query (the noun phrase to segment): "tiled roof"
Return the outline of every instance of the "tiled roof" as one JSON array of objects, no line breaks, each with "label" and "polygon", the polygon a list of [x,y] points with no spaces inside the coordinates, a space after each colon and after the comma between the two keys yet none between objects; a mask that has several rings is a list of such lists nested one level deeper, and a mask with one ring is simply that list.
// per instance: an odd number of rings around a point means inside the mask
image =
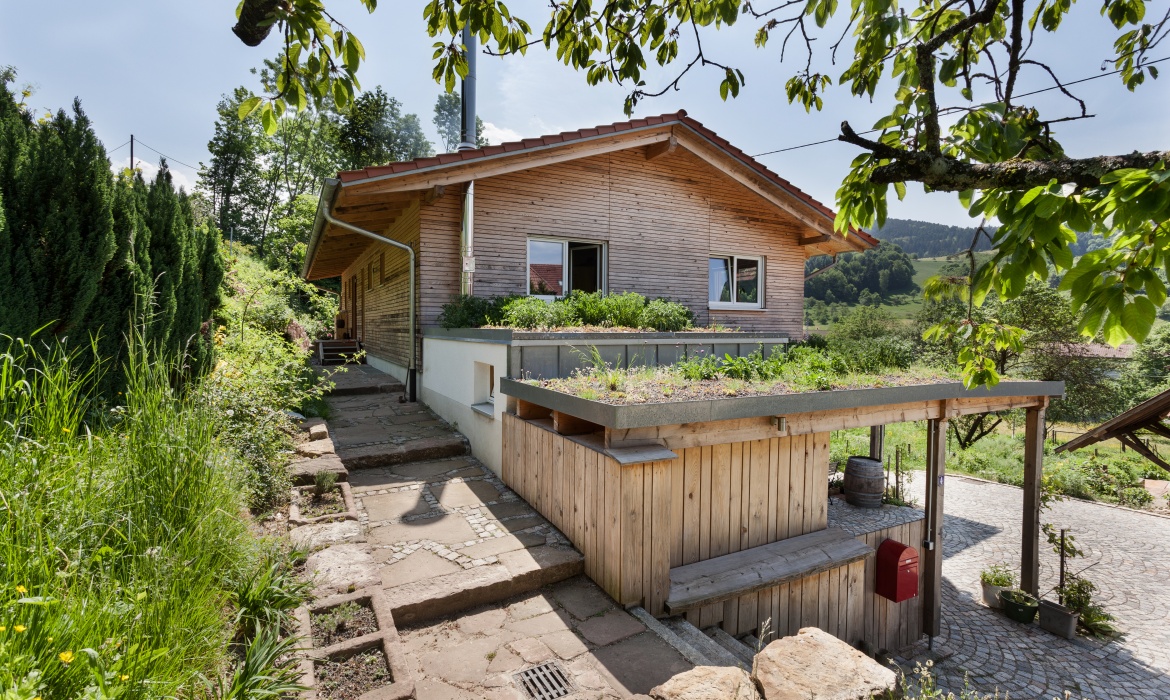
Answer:
[{"label": "tiled roof", "polygon": [[[825,205],[810,196],[696,120],[688,116],[684,109],[674,113],[664,114],[545,136],[439,155],[338,173],[338,178],[345,183],[445,165],[463,163],[493,156],[560,144],[642,128],[674,123],[686,126],[736,159],[830,219],[835,218],[835,213]],[[861,230],[851,229],[870,245],[878,245],[878,240]]]}]

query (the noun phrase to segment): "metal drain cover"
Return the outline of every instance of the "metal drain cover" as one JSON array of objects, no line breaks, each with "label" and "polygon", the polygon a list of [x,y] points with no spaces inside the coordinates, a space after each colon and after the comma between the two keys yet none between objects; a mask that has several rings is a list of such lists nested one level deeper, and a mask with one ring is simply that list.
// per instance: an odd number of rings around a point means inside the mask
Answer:
[{"label": "metal drain cover", "polygon": [[561,666],[555,661],[550,661],[514,674],[517,685],[531,700],[552,700],[565,697],[574,692],[573,686],[569,676]]}]

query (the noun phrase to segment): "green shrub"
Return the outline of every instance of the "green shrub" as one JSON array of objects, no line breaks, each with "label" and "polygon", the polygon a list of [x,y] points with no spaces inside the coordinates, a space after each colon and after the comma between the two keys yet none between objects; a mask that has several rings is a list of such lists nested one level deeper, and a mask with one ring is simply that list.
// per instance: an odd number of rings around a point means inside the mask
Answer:
[{"label": "green shrub", "polygon": [[563,327],[573,325],[577,322],[571,306],[559,301],[550,303],[534,296],[516,297],[505,305],[503,311],[503,323],[511,327],[525,329],[543,329]]},{"label": "green shrub", "polygon": [[463,295],[442,306],[439,318],[440,325],[444,328],[474,328],[492,325],[501,325],[504,321],[504,309],[510,302],[523,297],[516,295],[486,297]]},{"label": "green shrub", "polygon": [[1007,565],[1002,563],[988,567],[981,571],[980,576],[981,582],[988,585],[1009,588],[1016,585],[1016,577],[1014,571]]},{"label": "green shrub", "polygon": [[1118,495],[1118,504],[1136,508],[1143,508],[1147,507],[1153,503],[1154,498],[1152,494],[1142,486],[1134,486],[1121,489]]},{"label": "green shrub", "polygon": [[647,303],[641,310],[638,323],[639,327],[651,329],[662,332],[675,332],[685,330],[693,325],[693,314],[689,308],[682,304],[664,299],[654,299]]},{"label": "green shrub", "polygon": [[605,321],[603,325],[614,327],[623,327],[636,328],[640,327],[642,310],[646,303],[646,299],[640,294],[633,292],[625,292],[623,293],[612,293],[602,297],[601,304]]},{"label": "green shrub", "polygon": [[572,292],[562,301],[572,309],[574,315],[583,325],[592,326],[599,326],[608,325],[603,302],[603,296],[600,292],[587,293],[577,290]]}]

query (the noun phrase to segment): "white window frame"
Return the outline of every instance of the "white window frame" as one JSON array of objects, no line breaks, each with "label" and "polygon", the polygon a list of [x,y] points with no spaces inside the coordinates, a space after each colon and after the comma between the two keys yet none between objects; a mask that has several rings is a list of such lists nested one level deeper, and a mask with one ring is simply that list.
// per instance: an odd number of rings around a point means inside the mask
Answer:
[{"label": "white window frame", "polygon": [[530,252],[529,241],[535,241],[554,242],[560,244],[562,249],[562,268],[565,279],[562,280],[562,289],[568,288],[570,282],[569,278],[570,274],[569,265],[570,260],[569,247],[574,243],[588,245],[595,245],[600,247],[600,291],[604,294],[607,290],[608,266],[608,242],[583,238],[572,238],[545,236],[527,236],[525,240],[525,254],[524,283],[527,295],[536,297],[550,302],[563,297],[558,297],[554,295],[531,294]]},{"label": "white window frame", "polygon": [[[708,257],[708,308],[712,310],[763,310],[766,289],[764,284],[765,278],[765,257],[756,255],[739,255],[733,254],[711,253]],[[733,297],[736,293],[735,277],[738,260],[753,260],[757,262],[758,276],[757,282],[758,288],[757,301],[753,303],[710,301],[710,259],[725,259],[731,262],[730,276],[731,274],[730,285]]]}]

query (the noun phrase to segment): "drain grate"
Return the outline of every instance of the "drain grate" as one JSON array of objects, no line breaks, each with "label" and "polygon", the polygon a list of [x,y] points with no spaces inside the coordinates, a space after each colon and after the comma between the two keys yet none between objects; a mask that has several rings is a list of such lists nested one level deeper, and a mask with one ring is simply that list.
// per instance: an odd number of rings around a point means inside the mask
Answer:
[{"label": "drain grate", "polygon": [[517,673],[514,676],[519,687],[525,692],[527,697],[533,700],[552,700],[570,695],[573,691],[573,687],[568,675],[562,667],[555,661],[550,661]]}]

